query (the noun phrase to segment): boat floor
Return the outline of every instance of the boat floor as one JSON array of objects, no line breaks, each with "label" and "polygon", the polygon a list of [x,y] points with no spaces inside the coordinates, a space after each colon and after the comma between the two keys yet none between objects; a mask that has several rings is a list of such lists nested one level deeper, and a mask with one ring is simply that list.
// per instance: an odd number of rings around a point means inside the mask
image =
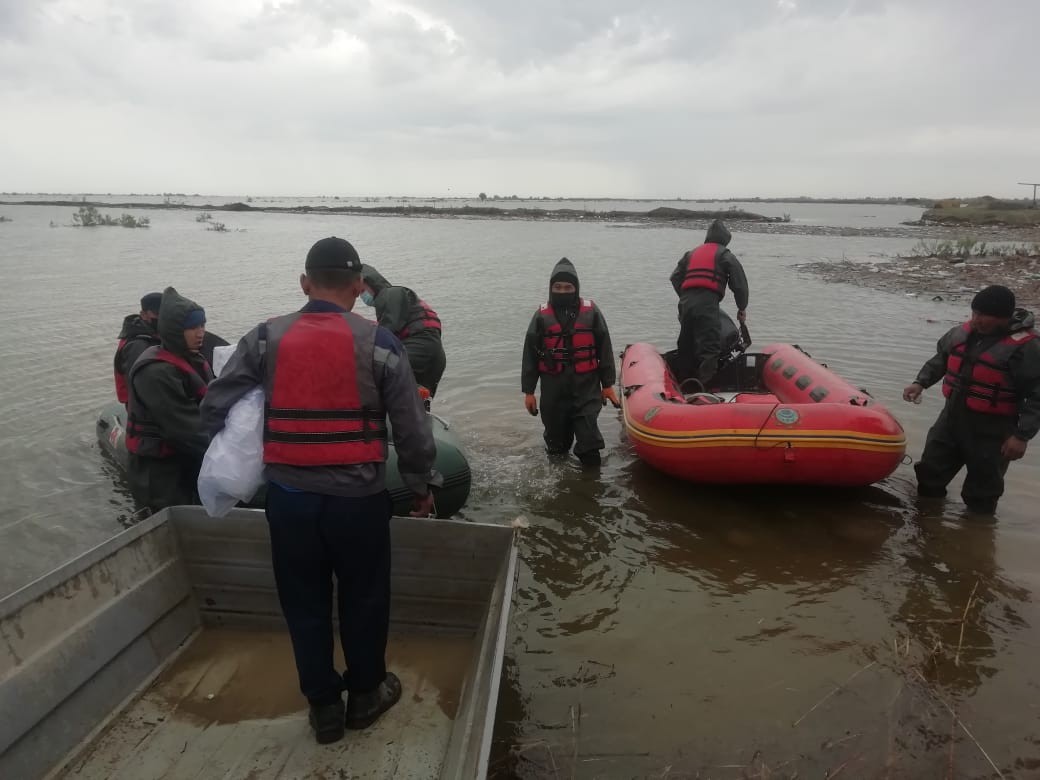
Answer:
[{"label": "boat floor", "polygon": [[317,745],[308,725],[306,705],[299,691],[290,642],[286,633],[205,628],[139,699],[122,712],[86,749],[55,776],[65,778],[109,778],[119,780],[222,778],[248,780],[302,778],[438,778],[450,738],[464,676],[472,658],[472,636],[412,634],[390,636],[387,665],[401,678],[404,690],[401,701],[366,731],[349,731],[340,743]]}]

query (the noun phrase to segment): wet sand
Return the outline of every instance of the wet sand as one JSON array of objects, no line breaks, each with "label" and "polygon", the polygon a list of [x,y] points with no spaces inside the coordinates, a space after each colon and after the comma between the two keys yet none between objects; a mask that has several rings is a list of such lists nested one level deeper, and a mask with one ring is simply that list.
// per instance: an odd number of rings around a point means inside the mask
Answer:
[{"label": "wet sand", "polygon": [[893,292],[902,292],[912,297],[925,297],[937,301],[968,301],[980,288],[993,284],[1005,285],[1015,292],[1018,305],[1036,312],[1040,307],[1040,256],[988,256],[969,258],[965,260],[936,257],[912,257],[878,261],[821,261],[799,265],[800,269],[817,275],[828,281],[848,283]]}]

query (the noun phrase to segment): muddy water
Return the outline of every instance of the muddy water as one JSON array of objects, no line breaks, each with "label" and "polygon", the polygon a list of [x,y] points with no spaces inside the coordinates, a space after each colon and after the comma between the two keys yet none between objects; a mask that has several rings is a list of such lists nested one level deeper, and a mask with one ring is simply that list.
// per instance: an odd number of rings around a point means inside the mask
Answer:
[{"label": "muddy water", "polygon": [[[12,589],[119,530],[134,509],[92,442],[93,413],[111,395],[109,369],[117,324],[142,291],[171,283],[206,305],[212,329],[232,338],[265,316],[299,305],[295,282],[303,252],[315,238],[333,233],[349,236],[386,277],[415,286],[445,319],[449,367],[439,405],[470,445],[475,482],[466,518],[498,522],[526,517],[520,578],[496,732],[495,775],[604,777],[659,776],[798,776],[982,777],[996,774],[1026,777],[1040,773],[1040,701],[1037,502],[1040,497],[1040,460],[1033,450],[1009,473],[1009,491],[993,524],[966,518],[958,499],[918,504],[907,465],[878,487],[856,492],[698,488],[661,477],[633,459],[614,412],[600,418],[609,449],[601,473],[583,473],[573,464],[549,464],[540,451],[540,424],[524,413],[518,383],[521,338],[555,260],[565,254],[577,264],[584,292],[602,306],[618,349],[633,341],[674,342],[676,308],[666,276],[695,234],[678,228],[626,229],[597,224],[227,214],[228,234],[206,233],[188,212],[155,212],[151,230],[47,228],[48,221],[69,222],[68,208],[4,207],[15,222],[0,226],[0,314],[5,446],[0,453],[0,590]],[[749,325],[756,342],[793,341],[891,406],[906,427],[914,455],[940,406],[934,390],[920,407],[903,404],[898,397],[943,331],[964,316],[960,306],[820,281],[793,268],[798,263],[908,251],[913,239],[737,234],[732,245],[747,267],[753,288]]]}]

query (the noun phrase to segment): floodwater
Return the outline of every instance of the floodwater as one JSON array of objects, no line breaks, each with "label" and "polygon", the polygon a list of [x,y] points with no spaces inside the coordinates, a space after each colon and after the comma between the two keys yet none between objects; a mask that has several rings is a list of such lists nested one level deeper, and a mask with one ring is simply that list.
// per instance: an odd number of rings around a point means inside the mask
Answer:
[{"label": "floodwater", "polygon": [[[469,446],[475,485],[464,518],[502,523],[525,517],[518,588],[498,715],[492,777],[824,777],[1031,777],[1040,776],[1040,608],[1040,536],[1036,527],[1040,458],[1034,448],[1009,471],[1008,490],[994,523],[965,517],[955,485],[947,502],[917,503],[908,464],[879,486],[859,491],[696,487],[660,476],[634,459],[612,409],[600,417],[608,448],[601,472],[582,472],[575,463],[550,463],[541,452],[540,424],[524,412],[518,373],[523,333],[559,256],[575,261],[585,294],[600,303],[618,350],[639,339],[670,347],[677,332],[675,297],[666,278],[681,253],[700,238],[699,230],[558,222],[550,223],[222,213],[230,233],[205,232],[192,211],[152,211],[149,230],[49,228],[71,222],[71,208],[3,206],[0,213],[15,221],[0,225],[0,359],[5,428],[0,462],[0,591],[10,591],[119,531],[134,509],[93,440],[94,415],[112,395],[110,365],[119,323],[143,292],[170,284],[206,306],[211,329],[232,339],[262,319],[303,303],[296,282],[307,247],[320,236],[345,235],[390,279],[416,288],[443,316],[449,366],[436,404]],[[934,388],[919,407],[898,398],[943,331],[964,317],[962,306],[824,282],[793,267],[800,263],[906,252],[914,239],[736,233],[732,244],[753,284],[748,324],[756,342],[793,341],[888,405],[905,425],[914,456],[941,404]],[[813,206],[833,223],[852,222],[865,206]]]}]

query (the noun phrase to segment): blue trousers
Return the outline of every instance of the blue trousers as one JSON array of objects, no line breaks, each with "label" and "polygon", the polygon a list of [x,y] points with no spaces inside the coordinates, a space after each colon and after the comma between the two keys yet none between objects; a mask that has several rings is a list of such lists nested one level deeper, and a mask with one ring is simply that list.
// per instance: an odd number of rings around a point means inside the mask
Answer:
[{"label": "blue trousers", "polygon": [[[266,511],[270,531],[273,567],[279,599],[291,638],[301,691],[313,706],[331,703],[341,699],[341,691],[364,692],[374,690],[386,677],[385,654],[389,627],[391,546],[389,524],[393,506],[387,491],[363,498],[351,498],[287,490],[271,482],[267,490]],[[340,637],[347,670],[341,677],[335,667],[332,611],[333,607],[333,574],[336,578]]]}]

